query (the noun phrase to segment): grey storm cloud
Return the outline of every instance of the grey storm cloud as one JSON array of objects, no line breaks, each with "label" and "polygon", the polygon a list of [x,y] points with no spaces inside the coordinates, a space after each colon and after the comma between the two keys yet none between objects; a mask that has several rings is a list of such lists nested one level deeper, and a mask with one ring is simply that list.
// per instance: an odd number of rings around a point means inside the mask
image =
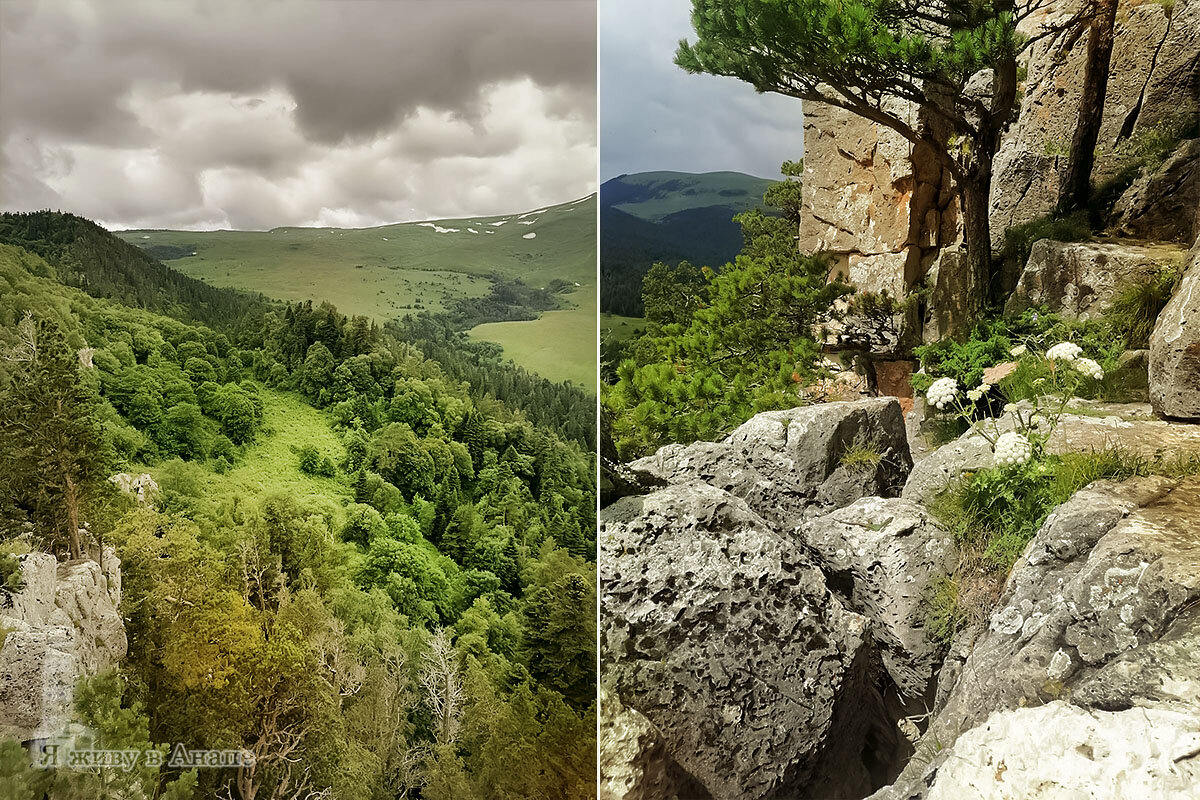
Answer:
[{"label": "grey storm cloud", "polygon": [[732,78],[687,74],[672,63],[679,40],[695,37],[690,22],[691,3],[686,0],[660,0],[652,4],[633,0],[602,0],[600,4],[600,154],[602,179],[643,171],[674,170],[695,172],[730,170],[766,177],[777,177],[781,162],[801,157],[803,146],[801,102],[775,94],[757,94],[752,86]]},{"label": "grey storm cloud", "polygon": [[[370,224],[416,218],[505,212],[578,197],[595,189],[595,1],[591,0],[190,0],[0,0],[0,205],[6,210],[58,206],[115,226],[264,227],[293,224]],[[501,207],[475,208],[481,197],[494,197]]]}]

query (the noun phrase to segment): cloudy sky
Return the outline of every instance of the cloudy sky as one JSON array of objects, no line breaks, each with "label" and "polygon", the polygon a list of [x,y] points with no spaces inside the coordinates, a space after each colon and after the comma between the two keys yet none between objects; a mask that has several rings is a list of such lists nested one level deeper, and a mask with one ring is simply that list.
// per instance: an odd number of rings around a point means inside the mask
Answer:
[{"label": "cloudy sky", "polygon": [[587,0],[0,0],[0,209],[56,208],[79,213],[112,228],[140,227],[265,229],[283,225],[362,226],[410,220],[504,213],[582,197],[596,188],[595,3]]},{"label": "cloudy sky", "polygon": [[777,177],[781,162],[802,156],[802,120],[799,101],[777,95],[759,95],[750,86],[735,79],[685,73],[672,63],[679,39],[695,37],[690,24],[690,0],[600,0],[601,178],[605,180],[621,174],[665,169],[694,172],[733,170],[769,178]]}]

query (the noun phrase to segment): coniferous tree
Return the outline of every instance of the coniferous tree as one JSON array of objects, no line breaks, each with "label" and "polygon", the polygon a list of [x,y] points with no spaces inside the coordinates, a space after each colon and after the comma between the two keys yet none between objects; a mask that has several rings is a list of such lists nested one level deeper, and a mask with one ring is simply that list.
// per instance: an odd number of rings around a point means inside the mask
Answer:
[{"label": "coniferous tree", "polygon": [[988,207],[993,161],[1003,133],[1017,111],[1017,58],[1031,42],[1071,23],[1043,26],[1037,37],[1022,37],[1016,26],[1045,7],[1043,0],[1003,0],[988,3],[960,0],[931,5],[921,0],[805,0],[785,4],[771,0],[693,0],[692,22],[698,39],[680,42],[675,62],[687,71],[735,77],[754,85],[755,89],[835,106],[895,131],[952,176],[962,204],[967,265],[968,304],[977,312],[982,310],[991,273],[991,249]]},{"label": "coniferous tree", "polygon": [[98,423],[96,392],[82,377],[79,356],[68,345],[56,323],[42,317],[36,321],[28,314],[19,325],[18,344],[9,351],[6,359],[15,367],[10,384],[0,397],[0,433],[4,438],[4,451],[12,455],[1,479],[8,483],[8,495],[33,512],[35,521],[52,533],[51,540],[66,545],[72,559],[82,558],[85,546],[81,534],[85,506],[102,481],[106,470],[106,449]]}]

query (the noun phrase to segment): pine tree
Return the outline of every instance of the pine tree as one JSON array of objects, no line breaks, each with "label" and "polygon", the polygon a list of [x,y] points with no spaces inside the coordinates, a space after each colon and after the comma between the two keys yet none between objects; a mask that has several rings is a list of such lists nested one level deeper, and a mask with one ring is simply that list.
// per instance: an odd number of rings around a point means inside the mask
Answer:
[{"label": "pine tree", "polygon": [[[954,0],[932,5],[922,0],[799,0],[785,4],[772,0],[693,0],[692,22],[697,35],[696,42],[680,42],[675,62],[687,71],[735,77],[754,85],[755,89],[835,106],[891,129],[934,160],[954,178],[962,206],[972,308],[982,310],[990,277],[991,253],[988,207],[993,157],[1016,110],[1018,57],[1031,42],[1071,23],[1042,26],[1037,37],[1026,38],[1017,33],[1017,25],[1043,9],[1043,0],[999,0],[993,3]],[[991,69],[990,87],[982,88],[970,79]]]},{"label": "pine tree", "polygon": [[95,389],[84,382],[77,355],[68,345],[57,325],[48,319],[35,320],[28,314],[18,326],[18,343],[6,356],[16,368],[9,386],[0,397],[0,434],[3,438],[3,450],[11,455],[1,480],[8,482],[7,493],[32,511],[36,522],[52,531],[52,542],[65,543],[72,559],[83,558],[85,543],[81,539],[82,515],[91,494],[96,491],[106,473],[105,446],[96,415],[97,401]]}]

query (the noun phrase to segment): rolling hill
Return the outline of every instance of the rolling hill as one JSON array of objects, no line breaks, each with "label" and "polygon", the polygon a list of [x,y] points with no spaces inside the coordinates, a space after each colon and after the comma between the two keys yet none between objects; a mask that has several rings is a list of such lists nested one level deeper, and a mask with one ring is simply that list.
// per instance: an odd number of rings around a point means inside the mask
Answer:
[{"label": "rolling hill", "polygon": [[641,316],[641,279],[654,261],[673,263],[684,260],[716,267],[732,259],[742,247],[741,229],[732,219],[735,214],[761,205],[763,194],[772,181],[736,172],[687,173],[677,172],[650,172],[618,176],[602,184],[600,193],[601,215],[601,311],[628,316]]},{"label": "rolling hill", "polygon": [[[514,360],[552,380],[569,380],[595,390],[595,307],[597,290],[595,268],[595,194],[575,201],[513,214],[412,222],[363,229],[282,227],[266,231],[210,231],[130,230],[117,233],[122,239],[140,247],[182,273],[213,286],[246,290],[284,301],[330,301],[344,313],[363,315],[380,322],[423,311],[447,312],[456,300],[488,296],[493,276],[520,281],[537,290],[557,281],[569,290],[559,294],[562,310],[544,312],[538,320],[518,323],[497,322],[485,329],[486,337],[503,345]],[[554,336],[566,329],[574,335],[560,339],[555,358],[521,358],[531,350],[526,340]]]}]

